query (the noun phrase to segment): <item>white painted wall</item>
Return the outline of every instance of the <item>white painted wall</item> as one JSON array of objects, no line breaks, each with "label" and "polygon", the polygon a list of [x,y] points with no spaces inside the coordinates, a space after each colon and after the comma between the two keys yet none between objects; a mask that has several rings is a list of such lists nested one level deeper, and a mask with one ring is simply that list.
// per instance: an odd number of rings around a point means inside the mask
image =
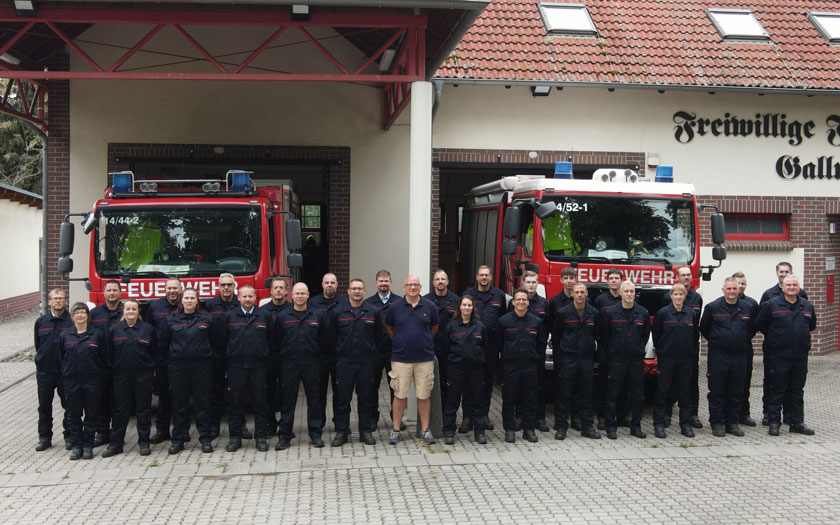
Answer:
[{"label": "white painted wall", "polygon": [[42,234],[42,211],[34,207],[4,199],[0,199],[0,244],[4,253],[0,260],[0,274],[7,276],[0,292],[0,299],[6,299],[39,291],[39,270],[40,266],[39,255],[39,240]]},{"label": "white painted wall", "polygon": [[[765,290],[778,283],[775,271],[775,265],[779,262],[783,261],[791,263],[796,275],[802,278],[801,272],[804,267],[804,249],[796,248],[790,251],[729,252],[721,267],[715,270],[710,281],[701,281],[699,292],[703,298],[705,304],[721,296],[724,278],[729,276],[738,271],[744,272],[747,280],[746,294],[758,301]],[[705,264],[712,264],[711,248],[701,247],[701,261]]]},{"label": "white painted wall", "polygon": [[[785,180],[775,173],[776,159],[782,155],[798,155],[804,163],[823,155],[832,155],[840,163],[840,147],[828,145],[826,118],[832,114],[840,114],[836,97],[821,96],[775,95],[759,96],[755,94],[670,91],[660,94],[654,90],[618,89],[611,93],[601,88],[566,88],[561,91],[553,90],[548,97],[532,97],[528,87],[461,85],[445,85],[434,129],[434,147],[539,150],[622,151],[657,153],[662,164],[674,166],[675,181],[694,183],[699,194],[752,195],[840,195],[840,180]],[[785,113],[789,120],[814,121],[816,135],[797,146],[789,145],[786,138],[696,136],[690,143],[682,144],[675,139],[673,115],[678,111],[688,111],[707,118],[722,118],[726,112],[752,118],[757,113]]]}]

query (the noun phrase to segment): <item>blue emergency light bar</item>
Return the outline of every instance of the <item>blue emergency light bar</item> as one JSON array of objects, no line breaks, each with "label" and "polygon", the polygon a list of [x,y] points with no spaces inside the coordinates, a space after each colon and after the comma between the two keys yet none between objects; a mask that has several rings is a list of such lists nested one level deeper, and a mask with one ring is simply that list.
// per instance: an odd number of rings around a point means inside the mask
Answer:
[{"label": "blue emergency light bar", "polygon": [[554,179],[573,179],[573,166],[572,162],[564,162],[556,162],[555,164]]},{"label": "blue emergency light bar", "polygon": [[660,182],[673,183],[673,166],[668,166],[661,165],[657,166],[655,178],[655,182]]},{"label": "blue emergency light bar", "polygon": [[116,172],[112,174],[113,179],[112,186],[112,191],[116,193],[125,193],[133,191],[133,173],[130,171],[124,171],[122,172]]},{"label": "blue emergency light bar", "polygon": [[231,178],[231,191],[236,192],[246,192],[251,190],[251,172],[230,170],[228,174]]}]

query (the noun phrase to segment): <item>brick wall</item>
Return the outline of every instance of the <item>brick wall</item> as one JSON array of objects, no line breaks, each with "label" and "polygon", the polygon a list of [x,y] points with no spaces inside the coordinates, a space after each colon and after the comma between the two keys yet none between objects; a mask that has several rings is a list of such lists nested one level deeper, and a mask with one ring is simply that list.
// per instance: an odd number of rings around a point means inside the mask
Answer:
[{"label": "brick wall", "polygon": [[0,319],[20,312],[29,310],[38,307],[40,304],[40,293],[37,291],[0,300]]},{"label": "brick wall", "polygon": [[[274,159],[281,161],[295,160],[308,161],[325,161],[329,165],[328,188],[328,203],[329,267],[341,284],[349,281],[350,181],[350,147],[320,147],[257,145],[224,145],[224,154],[216,154],[213,150],[215,144],[153,144],[131,143],[108,143],[108,173],[130,169],[126,159],[135,158],[200,159],[212,159],[216,162],[229,160],[247,161],[252,160],[263,162]],[[102,179],[103,189],[111,183],[106,173]]]},{"label": "brick wall", "polygon": [[[820,197],[803,197],[722,196],[711,195],[699,197],[697,202],[717,205],[722,213],[752,213],[785,214],[790,215],[790,241],[737,241],[725,243],[730,254],[740,251],[776,251],[797,248],[804,249],[805,268],[794,268],[794,273],[803,280],[802,286],[809,294],[809,300],[813,303],[818,319],[817,329],[812,333],[812,349],[817,355],[838,350],[838,330],[840,305],[840,288],[836,291],[833,302],[828,303],[825,291],[827,276],[832,274],[837,284],[840,275],[837,270],[826,272],[826,258],[833,257],[840,262],[840,234],[829,235],[829,222],[840,223],[840,205],[836,198]],[[711,246],[711,239],[709,214],[700,214],[701,246]],[[760,353],[761,333],[754,340],[756,350]]]},{"label": "brick wall", "polygon": [[[69,292],[69,285],[57,271],[58,248],[60,224],[69,210],[70,160],[70,88],[68,80],[53,80],[48,82],[47,118],[49,123],[47,157],[47,186],[44,190],[45,202],[47,213],[47,234],[46,243],[47,265],[47,290],[59,287]],[[68,70],[69,62],[67,54],[55,56],[48,65],[53,70]]]}]

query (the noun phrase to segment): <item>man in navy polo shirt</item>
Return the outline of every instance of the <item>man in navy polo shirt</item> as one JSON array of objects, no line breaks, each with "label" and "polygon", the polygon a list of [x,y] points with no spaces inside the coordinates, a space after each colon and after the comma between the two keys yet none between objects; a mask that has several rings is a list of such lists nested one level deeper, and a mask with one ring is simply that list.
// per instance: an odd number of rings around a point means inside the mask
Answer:
[{"label": "man in navy polo shirt", "polygon": [[394,425],[389,436],[389,444],[396,445],[401,439],[399,425],[406,407],[412,377],[414,381],[418,406],[418,413],[423,430],[422,437],[426,444],[430,445],[436,442],[429,428],[431,391],[434,383],[434,368],[435,350],[433,338],[438,329],[439,319],[437,308],[434,303],[420,297],[421,285],[418,277],[411,275],[406,278],[404,288],[406,296],[398,300],[386,311],[384,322],[386,332],[393,342],[391,358],[390,384],[394,391],[393,410],[393,419]]}]

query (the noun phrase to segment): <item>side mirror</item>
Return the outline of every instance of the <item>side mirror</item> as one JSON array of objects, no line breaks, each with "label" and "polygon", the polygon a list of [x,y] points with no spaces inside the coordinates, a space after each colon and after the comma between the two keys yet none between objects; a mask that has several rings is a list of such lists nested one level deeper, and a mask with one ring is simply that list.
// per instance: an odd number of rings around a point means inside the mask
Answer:
[{"label": "side mirror", "polygon": [[299,268],[303,266],[303,261],[302,254],[298,253],[291,253],[287,255],[287,264],[289,268]]},{"label": "side mirror", "polygon": [[301,224],[299,220],[295,219],[288,219],[285,224],[286,241],[287,249],[290,251],[298,251],[302,249],[302,239]]},{"label": "side mirror", "polygon": [[59,251],[61,255],[66,257],[72,254],[74,246],[74,225],[66,219],[60,226]]},{"label": "side mirror", "polygon": [[270,278],[266,278],[264,281],[264,286],[266,289],[270,289],[272,281],[272,280],[271,276]]},{"label": "side mirror", "polygon": [[516,252],[516,242],[512,240],[507,239],[502,241],[501,251],[503,255],[514,255]]},{"label": "side mirror", "polygon": [[519,229],[521,214],[521,208],[517,207],[511,207],[506,210],[504,218],[504,227],[503,236],[509,238],[519,236]]},{"label": "side mirror", "polygon": [[539,267],[537,264],[530,262],[526,262],[524,263],[525,269],[526,271],[530,271],[539,272]]},{"label": "side mirror", "polygon": [[710,218],[711,222],[712,243],[719,245],[725,242],[725,219],[723,214],[719,213],[713,213]]},{"label": "side mirror", "polygon": [[556,203],[552,201],[549,201],[542,204],[537,208],[535,213],[541,220],[548,218],[552,216],[556,213],[557,209]]},{"label": "side mirror", "polygon": [[83,231],[86,235],[90,233],[93,229],[96,223],[96,217],[94,212],[90,212],[86,217],[83,226]]},{"label": "side mirror", "polygon": [[726,259],[726,247],[722,246],[715,246],[712,251],[712,256],[714,260],[721,261]]},{"label": "side mirror", "polygon": [[69,273],[73,271],[73,259],[66,257],[62,257],[58,259],[58,272],[64,274]]}]

